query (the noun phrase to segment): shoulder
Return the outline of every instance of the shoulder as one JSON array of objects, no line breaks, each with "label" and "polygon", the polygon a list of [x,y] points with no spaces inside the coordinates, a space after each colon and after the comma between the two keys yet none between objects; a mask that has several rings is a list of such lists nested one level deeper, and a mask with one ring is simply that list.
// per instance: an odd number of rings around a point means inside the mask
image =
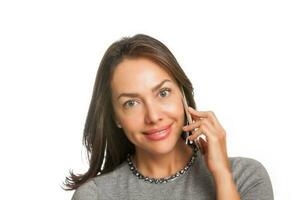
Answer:
[{"label": "shoulder", "polygon": [[263,164],[257,160],[252,158],[242,157],[231,157],[229,158],[231,165],[232,171],[235,176],[241,176],[241,175],[245,176],[249,175],[254,176],[252,175],[260,176],[257,178],[262,178],[268,174]]},{"label": "shoulder", "polygon": [[90,180],[86,182],[76,189],[72,197],[72,200],[96,200],[97,198],[97,187],[93,179],[90,179]]},{"label": "shoulder", "polygon": [[126,167],[125,163],[123,163],[120,165],[114,170],[108,173],[94,177],[77,188],[73,195],[72,200],[96,200],[100,196],[103,198],[110,196],[115,188],[118,187],[121,181],[119,181],[125,179],[126,174]]},{"label": "shoulder", "polygon": [[265,199],[271,199],[273,198],[273,194],[271,181],[268,173],[266,169],[262,163],[257,160],[251,158],[241,157],[230,157],[229,159],[231,164],[232,172],[234,180],[237,186],[239,191],[241,194],[241,196],[254,196],[258,197],[257,194],[264,195],[264,197],[271,197]]},{"label": "shoulder", "polygon": [[93,179],[98,188],[102,188],[106,191],[110,188],[111,188],[121,183],[123,179],[124,181],[128,175],[129,169],[126,163],[127,162],[124,162],[117,167],[117,168],[110,172],[96,177]]},{"label": "shoulder", "polygon": [[229,158],[232,168],[232,169],[237,170],[246,170],[264,168],[263,164],[257,160],[252,158],[242,157],[231,157]]},{"label": "shoulder", "polygon": [[230,157],[229,159],[230,161],[233,175],[236,180],[244,181],[248,180],[249,181],[251,180],[262,181],[267,178],[268,178],[268,174],[266,169],[261,162],[252,158],[240,157]]}]

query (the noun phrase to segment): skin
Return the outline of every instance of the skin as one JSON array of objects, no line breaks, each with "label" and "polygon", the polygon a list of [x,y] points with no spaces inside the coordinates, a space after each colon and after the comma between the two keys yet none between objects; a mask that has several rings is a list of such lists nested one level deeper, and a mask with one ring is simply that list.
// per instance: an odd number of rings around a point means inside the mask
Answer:
[{"label": "skin", "polygon": [[232,176],[230,164],[227,153],[226,144],[226,133],[215,115],[212,111],[198,111],[190,107],[189,106],[188,110],[192,117],[193,123],[189,125],[182,128],[182,130],[187,131],[192,131],[193,135],[189,136],[189,140],[195,140],[199,136],[203,134],[205,137],[205,139],[199,137],[199,142],[201,143],[203,155],[206,165],[213,176],[216,186],[216,192],[218,200],[222,200],[229,199],[236,200],[240,199],[239,193],[238,193]]},{"label": "skin", "polygon": [[[189,139],[194,140],[201,134],[205,134],[206,140],[200,139],[203,149],[204,156],[206,164],[213,176],[216,184],[217,199],[239,199],[239,197],[232,176],[228,159],[226,147],[226,134],[213,112],[198,111],[191,108],[188,108],[194,122],[190,125],[184,127],[184,110],[182,102],[181,90],[176,83],[173,77],[157,64],[145,58],[137,58],[133,59],[124,59],[116,68],[113,74],[111,83],[112,95],[112,101],[114,112],[114,116],[116,123],[120,125],[127,137],[135,146],[137,152],[133,156],[134,163],[142,174],[151,177],[159,178],[169,176],[175,173],[184,167],[192,156],[192,149],[186,145],[180,137],[182,131],[193,131]],[[145,132],[154,128],[159,128],[171,124],[171,133],[166,139],[157,141],[150,140],[145,136]],[[152,91],[153,88],[163,82],[165,81],[157,90]],[[135,93],[135,96],[124,95],[120,96],[123,93]]]},{"label": "skin", "polygon": [[[135,145],[136,153],[133,158],[137,167],[144,175],[157,178],[164,177],[174,173],[183,168],[190,158],[192,154],[192,150],[184,142],[180,137],[184,123],[184,111],[181,99],[181,92],[174,79],[158,65],[147,59],[141,58],[137,59],[126,59],[117,66],[113,74],[111,83],[112,93],[112,99],[115,117],[116,121],[121,125],[128,139]],[[154,128],[159,128],[171,124],[171,133],[167,139],[159,141],[152,141],[146,138],[144,132]],[[134,97],[124,96],[117,98],[121,93],[138,93],[139,96]],[[153,88],[165,80],[167,80],[157,91],[152,91]]]}]

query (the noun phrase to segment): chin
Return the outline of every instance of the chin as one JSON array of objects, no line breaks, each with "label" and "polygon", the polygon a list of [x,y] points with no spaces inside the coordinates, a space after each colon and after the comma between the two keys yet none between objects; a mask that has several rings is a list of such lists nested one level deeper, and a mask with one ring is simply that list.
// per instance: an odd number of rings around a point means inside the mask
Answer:
[{"label": "chin", "polygon": [[160,155],[168,154],[169,153],[173,151],[176,147],[178,143],[178,140],[182,139],[180,138],[171,138],[173,139],[163,141],[163,142],[154,143],[143,147],[148,149],[146,151],[151,154]]}]

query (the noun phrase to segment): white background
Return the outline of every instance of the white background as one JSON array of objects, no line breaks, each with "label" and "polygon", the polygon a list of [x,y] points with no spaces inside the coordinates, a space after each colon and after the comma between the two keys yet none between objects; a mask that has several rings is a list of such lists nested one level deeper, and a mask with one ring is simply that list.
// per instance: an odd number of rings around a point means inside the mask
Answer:
[{"label": "white background", "polygon": [[299,138],[300,130],[299,126],[300,98],[299,94],[300,40],[300,7],[298,2],[286,0],[276,1],[255,0],[249,1],[193,1],[182,3],[171,1],[110,1],[106,3],[98,1],[40,1],[17,1],[12,0],[0,2],[0,85],[1,181],[1,199],[70,199],[73,193],[63,191],[60,187],[70,168],[83,173],[87,168],[85,153],[81,144],[82,134],[97,69],[104,52],[112,42],[124,36],[132,36],[137,33],[148,34],[158,39],[169,47],[195,86],[195,95],[199,110],[213,110],[227,132],[229,156],[243,156],[257,159],[266,167],[272,180],[275,199],[290,200],[299,198]]}]

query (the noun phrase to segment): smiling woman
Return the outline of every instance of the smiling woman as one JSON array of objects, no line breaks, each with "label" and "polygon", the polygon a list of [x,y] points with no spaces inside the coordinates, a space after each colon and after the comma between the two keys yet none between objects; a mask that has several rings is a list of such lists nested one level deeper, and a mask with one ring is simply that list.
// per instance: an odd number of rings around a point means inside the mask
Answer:
[{"label": "smiling woman", "polygon": [[[228,157],[226,147],[226,133],[212,111],[197,111],[193,96],[193,86],[168,48],[158,40],[146,35],[139,34],[132,37],[126,37],[114,43],[109,47],[101,61],[96,78],[92,97],[85,126],[83,140],[88,153],[89,163],[89,168],[86,173],[77,175],[71,172],[71,176],[66,178],[66,190],[76,190],[73,196],[74,200],[85,199],[89,200],[104,199],[233,199],[273,199],[272,186],[267,172],[261,163],[253,159],[240,157],[236,158]],[[188,138],[190,142],[184,140],[187,132],[192,133]],[[191,124],[186,124],[187,118],[192,118]],[[201,145],[201,152],[196,148]],[[185,104],[183,96],[187,97]],[[189,108],[183,106],[187,103]]]},{"label": "smiling woman", "polygon": [[[180,88],[174,79],[156,63],[146,58],[126,58],[117,66],[113,74],[111,82],[112,94],[112,101],[116,123],[121,125],[126,137],[134,144],[136,152],[134,156],[138,163],[143,163],[148,165],[152,163],[143,161],[151,155],[154,156],[164,157],[163,162],[170,163],[166,158],[173,158],[168,155],[178,148],[177,157],[180,156],[183,149],[190,150],[191,154],[191,148],[184,144],[182,140],[178,140],[184,125],[184,110],[182,105]],[[154,176],[167,176],[170,172],[166,171]],[[181,155],[188,159],[191,155]],[[161,162],[160,168],[164,165]],[[154,169],[154,174],[158,171]],[[124,76],[125,73],[129,75]],[[176,144],[178,147],[174,148]]]}]

